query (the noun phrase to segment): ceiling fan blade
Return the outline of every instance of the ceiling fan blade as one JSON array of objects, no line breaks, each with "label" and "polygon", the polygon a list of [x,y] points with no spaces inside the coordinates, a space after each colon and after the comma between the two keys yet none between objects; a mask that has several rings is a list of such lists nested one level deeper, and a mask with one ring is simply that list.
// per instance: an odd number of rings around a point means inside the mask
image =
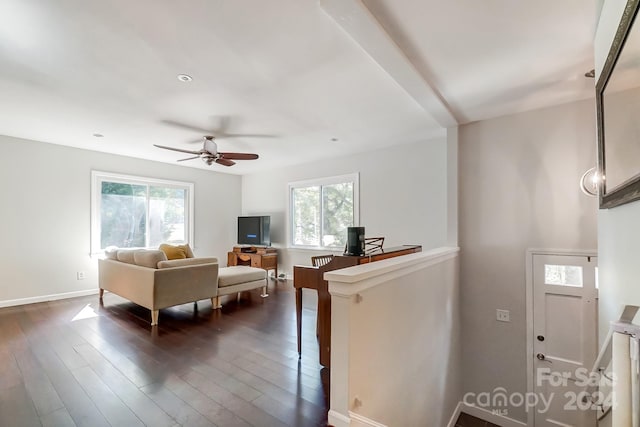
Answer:
[{"label": "ceiling fan blade", "polygon": [[174,127],[175,127],[191,131],[194,131],[202,134],[206,134],[210,133],[210,130],[205,129],[195,126],[175,121],[171,120],[161,120],[161,123]]},{"label": "ceiling fan blade", "polygon": [[202,154],[202,150],[198,151],[188,150],[171,147],[159,145],[157,144],[152,144],[155,146],[159,148],[175,151],[180,152],[191,154],[198,155]]},{"label": "ceiling fan blade", "polygon": [[176,160],[180,162],[194,159],[200,158],[200,156],[195,156],[193,157],[192,157]]},{"label": "ceiling fan blade", "polygon": [[232,166],[236,163],[231,160],[230,160],[223,158],[219,158],[214,161],[225,166]]},{"label": "ceiling fan blade", "polygon": [[254,160],[259,158],[260,157],[256,154],[250,153],[245,153],[225,152],[218,152],[218,153],[221,157],[225,159],[244,160]]},{"label": "ceiling fan blade", "polygon": [[275,135],[267,134],[251,134],[231,133],[220,133],[216,134],[217,139],[218,138],[273,138],[277,137]]}]

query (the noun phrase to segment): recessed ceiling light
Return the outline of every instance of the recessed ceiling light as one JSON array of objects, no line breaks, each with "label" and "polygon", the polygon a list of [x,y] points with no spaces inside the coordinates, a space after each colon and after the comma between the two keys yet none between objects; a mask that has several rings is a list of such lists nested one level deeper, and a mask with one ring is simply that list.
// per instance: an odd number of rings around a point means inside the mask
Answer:
[{"label": "recessed ceiling light", "polygon": [[339,141],[339,139],[334,137],[329,140],[334,143],[335,143]]},{"label": "recessed ceiling light", "polygon": [[179,74],[177,77],[179,81],[184,82],[190,82],[194,79],[190,76],[185,74]]},{"label": "recessed ceiling light", "polygon": [[103,138],[104,136],[103,134],[97,133],[93,133],[93,136],[97,138]]}]

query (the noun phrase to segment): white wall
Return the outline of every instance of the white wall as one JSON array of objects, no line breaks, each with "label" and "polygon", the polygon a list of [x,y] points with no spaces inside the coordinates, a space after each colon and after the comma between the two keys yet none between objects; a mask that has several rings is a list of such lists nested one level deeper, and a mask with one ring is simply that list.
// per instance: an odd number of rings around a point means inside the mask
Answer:
[{"label": "white wall", "polygon": [[[52,295],[97,291],[97,260],[90,257],[90,210],[91,170],[97,170],[158,178],[195,182],[195,235],[194,250],[197,255],[218,257],[225,262],[227,252],[235,242],[236,220],[241,208],[241,179],[237,176],[218,173],[32,141],[4,136],[0,136],[0,193],[3,199],[0,214],[2,241],[0,257],[0,306],[13,304],[18,300]],[[80,281],[76,280],[76,271],[87,272],[87,279]]]},{"label": "white wall", "polygon": [[[497,387],[505,387],[509,393],[526,391],[526,348],[525,253],[527,248],[595,249],[597,200],[586,196],[579,190],[579,179],[586,170],[595,165],[596,157],[594,100],[580,102],[512,115],[461,126],[459,131],[460,241],[464,392],[490,392]],[[511,310],[511,323],[496,322],[497,308]],[[523,408],[509,408],[509,417],[525,422],[526,416]]]},{"label": "white wall", "polygon": [[[609,326],[609,322],[618,318],[625,304],[640,305],[640,202],[636,201],[632,203],[606,210],[600,210],[598,218],[598,240],[600,301],[599,302],[599,326],[601,343]],[[595,39],[595,48],[596,70],[600,71],[603,66],[624,8],[626,2],[621,1],[617,2],[608,1],[604,3]],[[638,26],[636,21],[636,32]]]},{"label": "white wall", "polygon": [[[272,216],[272,245],[279,248],[279,271],[291,275],[294,264],[310,265],[310,256],[318,254],[313,251],[287,249],[287,232],[286,223],[288,200],[288,182],[360,172],[360,225],[365,227],[367,236],[385,236],[385,247],[407,244],[421,244],[424,250],[445,245],[447,241],[447,140],[443,138],[412,144],[407,144],[388,149],[324,160],[315,163],[289,167],[258,174],[242,176],[242,214],[267,214]],[[340,150],[340,145],[327,145],[327,149]]]}]

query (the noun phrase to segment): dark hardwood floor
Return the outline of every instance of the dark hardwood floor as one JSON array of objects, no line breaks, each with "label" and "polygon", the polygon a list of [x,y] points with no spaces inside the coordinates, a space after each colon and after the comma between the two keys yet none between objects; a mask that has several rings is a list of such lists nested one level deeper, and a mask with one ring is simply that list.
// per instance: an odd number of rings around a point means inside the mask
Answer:
[{"label": "dark hardwood floor", "polygon": [[327,418],[327,372],[321,372],[315,335],[315,302],[305,294],[303,357],[299,361],[296,348],[295,303],[292,283],[269,281],[269,298],[260,299],[259,290],[242,293],[242,300],[229,299],[221,310],[212,311],[210,301],[200,301],[195,310],[192,303],[160,311],[159,327],[150,327],[150,311],[107,292],[101,306],[97,295],[0,309],[0,426],[112,426],[116,427],[131,426],[325,426]]}]

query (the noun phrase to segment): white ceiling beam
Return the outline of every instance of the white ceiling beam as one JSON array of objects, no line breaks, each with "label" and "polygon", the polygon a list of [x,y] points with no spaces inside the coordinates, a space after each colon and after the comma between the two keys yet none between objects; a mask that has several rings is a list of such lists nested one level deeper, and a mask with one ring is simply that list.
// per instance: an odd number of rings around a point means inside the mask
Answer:
[{"label": "white ceiling beam", "polygon": [[428,81],[420,74],[412,63],[361,0],[320,0],[320,5],[324,11],[365,50],[369,56],[375,61],[428,113],[444,128],[457,126],[458,122],[442,98]]}]

